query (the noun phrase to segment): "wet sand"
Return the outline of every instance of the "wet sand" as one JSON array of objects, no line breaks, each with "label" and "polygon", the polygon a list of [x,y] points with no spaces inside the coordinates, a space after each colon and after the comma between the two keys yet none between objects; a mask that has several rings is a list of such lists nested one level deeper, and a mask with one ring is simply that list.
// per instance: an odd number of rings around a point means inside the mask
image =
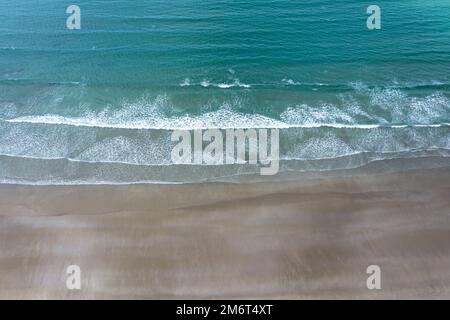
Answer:
[{"label": "wet sand", "polygon": [[[422,298],[431,299],[450,298],[450,167],[438,169],[419,170],[396,174],[366,175],[300,182],[237,184],[215,183],[191,185],[71,186],[26,186],[0,185],[0,298],[13,299],[155,299],[170,298],[206,299],[235,298],[339,299]],[[67,290],[66,285],[66,268],[73,264],[81,266],[82,290]],[[367,290],[366,284],[368,265],[380,265],[382,290]]]}]

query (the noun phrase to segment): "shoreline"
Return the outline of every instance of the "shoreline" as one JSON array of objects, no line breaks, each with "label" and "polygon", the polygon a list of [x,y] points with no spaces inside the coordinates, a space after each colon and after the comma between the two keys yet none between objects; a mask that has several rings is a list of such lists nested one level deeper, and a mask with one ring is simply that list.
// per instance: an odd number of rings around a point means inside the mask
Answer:
[{"label": "shoreline", "polygon": [[[83,173],[78,179],[73,177],[68,178],[63,176],[69,168],[63,167],[61,172],[53,174],[49,171],[45,173],[49,180],[41,180],[29,181],[18,178],[0,179],[0,185],[21,186],[41,186],[45,187],[58,186],[85,186],[170,185],[196,185],[212,183],[246,184],[261,183],[267,183],[271,184],[300,181],[299,182],[352,176],[368,174],[391,174],[423,169],[432,169],[450,167],[450,156],[447,149],[442,149],[443,154],[439,154],[439,150],[434,150],[438,154],[421,154],[421,151],[417,151],[418,155],[414,157],[397,157],[377,159],[370,159],[369,153],[359,153],[340,157],[308,160],[279,160],[280,170],[276,175],[259,175],[260,170],[267,167],[256,165],[244,164],[210,165],[158,165],[152,166],[110,162],[101,163],[77,161],[73,163],[83,165],[99,165]],[[25,172],[30,176],[42,170],[42,166],[35,167],[30,163],[14,162],[17,168],[22,168],[17,176],[23,176]],[[118,171],[121,177],[117,181],[101,180],[92,181],[91,179],[98,179],[96,172],[109,172],[113,174]],[[157,176],[161,178],[168,176],[172,178],[167,180],[140,180],[135,177],[147,177]],[[38,161],[73,161],[69,159],[41,159]],[[122,180],[125,173],[131,174],[131,180]],[[26,160],[39,160],[32,158],[20,158],[19,161]],[[331,167],[339,161],[343,166]],[[46,163],[43,167],[54,168],[51,164]],[[80,168],[76,168],[75,172],[81,173]],[[224,174],[217,176],[217,172]]]},{"label": "shoreline", "polygon": [[[450,206],[450,166],[436,169],[420,169],[397,173],[373,174],[360,173],[349,176],[302,181],[239,183],[168,184],[40,186],[0,185],[0,298],[11,299],[130,299],[270,299],[274,298],[307,299],[450,298],[450,254],[445,246],[450,240],[449,210]],[[79,265],[82,271],[82,290],[66,290],[66,267],[73,264]],[[373,264],[380,265],[382,273],[382,290],[367,290],[366,285],[366,267]]]}]

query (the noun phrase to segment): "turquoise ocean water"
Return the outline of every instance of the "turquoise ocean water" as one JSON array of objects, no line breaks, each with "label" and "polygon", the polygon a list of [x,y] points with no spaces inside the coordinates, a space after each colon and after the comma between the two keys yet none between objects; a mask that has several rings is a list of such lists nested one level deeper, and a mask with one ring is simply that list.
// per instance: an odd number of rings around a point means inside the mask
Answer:
[{"label": "turquoise ocean water", "polygon": [[[415,158],[423,166],[449,165],[450,146],[450,0],[345,1],[315,0],[206,0],[142,1],[80,0],[75,2],[52,0],[0,0],[0,183],[92,183],[181,182],[224,179],[259,171],[256,167],[248,165],[198,166],[178,166],[171,163],[170,153],[173,145],[169,137],[172,129],[229,128],[280,128],[281,175],[294,172],[325,172],[358,168],[385,159]],[[372,4],[380,5],[382,14],[382,29],[369,31],[366,26],[366,8]],[[81,30],[68,30],[66,9],[71,3],[81,7]]]}]

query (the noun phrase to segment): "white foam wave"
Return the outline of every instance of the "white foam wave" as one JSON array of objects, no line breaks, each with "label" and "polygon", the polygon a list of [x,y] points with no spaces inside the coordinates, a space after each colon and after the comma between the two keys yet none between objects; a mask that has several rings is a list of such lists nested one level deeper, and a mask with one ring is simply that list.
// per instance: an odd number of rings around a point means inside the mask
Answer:
[{"label": "white foam wave", "polygon": [[180,82],[180,86],[182,87],[189,86],[191,85],[190,80],[189,78],[185,78],[181,84]]},{"label": "white foam wave", "polygon": [[81,127],[113,128],[118,129],[142,129],[165,130],[183,130],[206,129],[234,129],[261,128],[276,128],[280,129],[289,128],[325,128],[348,129],[364,129],[387,128],[399,129],[400,128],[437,128],[450,126],[450,123],[428,124],[355,124],[321,123],[292,124],[259,115],[239,115],[241,114],[225,111],[218,111],[205,114],[198,117],[191,117],[187,116],[174,118],[130,121],[125,123],[112,119],[106,119],[94,117],[80,117],[74,118],[55,115],[33,116],[27,116],[3,120],[10,123],[48,124],[49,125],[65,125]]},{"label": "white foam wave", "polygon": [[[323,103],[313,106],[306,104],[301,104],[289,107],[276,118],[260,114],[249,114],[236,111],[243,108],[241,99],[235,99],[222,105],[219,109],[198,115],[188,114],[176,116],[170,113],[174,106],[166,95],[160,95],[155,98],[144,97],[131,103],[124,103],[120,109],[107,108],[100,112],[87,112],[78,116],[66,116],[55,114],[13,116],[15,108],[10,112],[2,113],[3,121],[11,123],[22,123],[106,128],[133,129],[186,130],[216,128],[222,129],[237,128],[318,128],[322,127],[339,128],[372,129],[376,128],[439,127],[449,126],[450,102],[448,98],[440,93],[435,93],[425,97],[411,97],[398,90],[388,89],[384,90],[370,90],[370,106],[362,106],[354,99],[343,98],[340,104]],[[227,84],[222,88],[229,88]]]},{"label": "white foam wave", "polygon": [[217,128],[222,129],[237,128],[289,128],[290,126],[280,121],[259,115],[245,115],[225,110],[207,113],[197,117],[191,116],[160,118],[120,121],[122,119],[91,116],[83,117],[66,117],[55,115],[33,116],[27,116],[5,120],[6,122],[13,123],[46,124],[53,125],[64,125],[84,127],[112,128],[121,129],[143,129],[166,130],[212,129]]},{"label": "white foam wave", "polygon": [[211,82],[207,80],[202,80],[200,84],[202,87],[208,87],[212,84],[209,83]]},{"label": "white foam wave", "polygon": [[303,85],[308,86],[315,86],[319,87],[326,86],[331,86],[331,84],[327,84],[319,82],[311,83],[305,83],[298,81],[292,80],[294,79],[283,78],[282,81],[282,83],[286,85],[299,86]]},{"label": "white foam wave", "polygon": [[212,83],[210,80],[206,79],[203,80],[199,83],[192,83],[189,78],[185,78],[180,84],[181,87],[192,86],[199,85],[205,88],[212,87],[214,87],[222,89],[227,89],[235,87],[244,88],[251,88],[251,84],[242,83],[239,79],[235,79],[231,82]]},{"label": "white foam wave", "polygon": [[221,83],[216,85],[218,88],[225,89],[236,87],[245,88],[250,88],[251,86],[252,85],[242,83],[237,79],[232,83]]},{"label": "white foam wave", "polygon": [[[346,151],[334,154],[336,155],[323,155],[319,157],[313,158],[290,152],[284,156],[279,158],[280,161],[310,161],[337,160],[350,157],[363,156],[366,158],[377,157],[378,160],[394,159],[399,157],[408,158],[416,158],[421,156],[414,154],[419,153],[423,153],[422,157],[432,156],[444,158],[450,158],[450,148],[426,148],[421,150],[407,149],[396,151],[354,151],[346,145],[342,145]],[[66,161],[75,163],[94,164],[113,164],[133,166],[158,167],[174,167],[180,166],[169,161],[157,162],[142,162],[140,163],[127,160],[117,159],[84,159],[60,156],[44,156],[22,155],[4,153],[0,153],[0,157],[3,157],[28,160],[61,161]],[[234,166],[237,164],[229,164],[225,162],[213,165],[192,163],[182,164],[186,167],[195,167],[200,166],[204,167],[225,166]],[[334,148],[339,142],[332,138],[329,148],[334,152],[339,149]],[[307,144],[312,148],[323,150],[313,142]],[[312,150],[307,150],[306,155]]]},{"label": "white foam wave", "polygon": [[282,79],[282,82],[287,84],[290,85],[301,85],[301,82],[297,82],[291,79],[287,79],[286,78]]},{"label": "white foam wave", "polygon": [[222,89],[227,89],[232,87],[232,85],[230,84],[220,83],[222,84],[219,84],[216,86]]}]

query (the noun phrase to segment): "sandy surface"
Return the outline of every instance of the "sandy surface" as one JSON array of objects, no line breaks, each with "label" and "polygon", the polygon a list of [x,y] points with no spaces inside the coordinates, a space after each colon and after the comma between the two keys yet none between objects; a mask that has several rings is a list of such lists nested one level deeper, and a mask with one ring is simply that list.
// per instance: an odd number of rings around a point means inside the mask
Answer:
[{"label": "sandy surface", "polygon": [[[75,299],[98,298],[191,298],[353,298],[450,298],[450,168],[386,175],[369,175],[292,183],[101,186],[0,186],[0,298],[71,298]],[[81,266],[82,290],[67,290],[66,285],[66,268],[73,264]],[[367,290],[366,285],[366,267],[374,264],[381,267],[381,290]]]}]

